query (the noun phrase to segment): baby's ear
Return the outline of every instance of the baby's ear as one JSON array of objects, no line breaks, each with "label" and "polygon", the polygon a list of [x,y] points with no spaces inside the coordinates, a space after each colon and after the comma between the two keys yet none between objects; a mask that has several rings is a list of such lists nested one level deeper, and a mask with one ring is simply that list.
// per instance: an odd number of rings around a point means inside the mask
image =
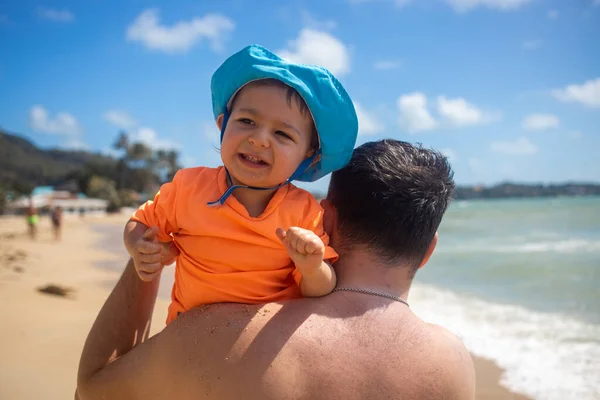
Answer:
[{"label": "baby's ear", "polygon": [[307,151],[306,158],[312,157],[315,154],[316,150],[312,148]]},{"label": "baby's ear", "polygon": [[221,130],[222,132],[222,126],[224,118],[224,114],[220,114],[217,118],[216,120],[216,124],[220,132]]}]

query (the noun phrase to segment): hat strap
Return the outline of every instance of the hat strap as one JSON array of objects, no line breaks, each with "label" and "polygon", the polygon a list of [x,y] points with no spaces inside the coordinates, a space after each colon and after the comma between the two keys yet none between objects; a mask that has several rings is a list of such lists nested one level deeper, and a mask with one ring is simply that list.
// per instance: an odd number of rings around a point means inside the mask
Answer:
[{"label": "hat strap", "polygon": [[275,186],[269,187],[259,187],[243,185],[233,185],[230,176],[229,171],[225,168],[228,183],[230,186],[228,188],[218,200],[206,203],[209,207],[213,207],[223,205],[229,197],[233,192],[235,190],[241,188],[264,191],[265,190],[274,190],[279,188],[288,184],[293,180],[302,175],[312,164],[317,155],[315,154],[302,162],[291,177],[283,183]]}]

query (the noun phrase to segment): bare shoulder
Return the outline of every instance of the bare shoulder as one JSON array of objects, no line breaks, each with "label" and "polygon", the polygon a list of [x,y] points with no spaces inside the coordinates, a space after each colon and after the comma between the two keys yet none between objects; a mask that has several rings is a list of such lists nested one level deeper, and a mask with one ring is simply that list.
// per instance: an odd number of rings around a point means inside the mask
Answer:
[{"label": "bare shoulder", "polygon": [[204,342],[219,345],[223,338],[231,336],[238,336],[243,333],[247,335],[255,331],[260,330],[281,307],[279,304],[252,305],[230,303],[226,304],[216,304],[198,307],[182,314],[166,328],[161,334],[165,336],[178,336],[181,340],[191,336],[197,340],[201,338]]},{"label": "bare shoulder", "polygon": [[241,397],[244,389],[252,385],[259,395],[265,388],[257,387],[256,382],[260,382],[260,375],[264,373],[268,366],[261,370],[258,366],[265,353],[262,348],[257,348],[256,342],[262,342],[261,338],[270,322],[277,314],[282,305],[277,304],[257,305],[232,304],[216,304],[197,308],[180,315],[160,333],[154,337],[155,347],[161,349],[160,360],[163,367],[161,381],[178,382],[173,388],[172,398],[189,398],[191,393],[201,394],[205,399],[232,399]]},{"label": "bare shoulder", "polygon": [[433,338],[437,340],[440,345],[445,345],[453,348],[457,351],[463,353],[468,354],[467,350],[460,338],[453,333],[447,329],[439,325],[433,324],[425,324],[431,333]]},{"label": "bare shoulder", "polygon": [[441,326],[433,324],[427,324],[431,340],[429,349],[431,360],[437,364],[439,374],[444,380],[447,398],[458,399],[473,399],[475,395],[475,372],[472,358],[469,352],[459,337],[458,337],[447,329]]}]

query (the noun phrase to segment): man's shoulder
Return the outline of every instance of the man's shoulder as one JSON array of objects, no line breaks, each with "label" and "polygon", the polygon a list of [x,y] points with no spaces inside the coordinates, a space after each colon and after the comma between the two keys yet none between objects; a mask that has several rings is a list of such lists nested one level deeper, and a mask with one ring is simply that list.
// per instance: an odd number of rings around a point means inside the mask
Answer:
[{"label": "man's shoulder", "polygon": [[473,398],[475,390],[475,372],[472,358],[466,347],[460,338],[447,329],[441,326],[427,323],[425,327],[429,333],[429,344],[427,348],[428,355],[427,359],[432,363],[431,367],[437,370],[438,380],[439,384],[445,386],[443,391],[453,398],[462,399],[466,399]]},{"label": "man's shoulder", "polygon": [[[219,303],[196,307],[180,315],[160,333],[165,343],[171,343],[176,337],[180,350],[186,353],[190,351],[203,351],[210,348],[210,352],[232,350],[232,342],[240,344],[247,339],[251,341],[253,336],[257,334],[281,308],[281,304],[277,303],[261,304],[257,305],[234,303]],[[202,342],[204,346],[196,347],[197,342]]]},{"label": "man's shoulder", "polygon": [[429,323],[425,323],[425,329],[427,329],[435,340],[441,345],[452,347],[468,352],[466,348],[460,338],[452,332],[446,328],[442,326],[435,324]]},{"label": "man's shoulder", "polygon": [[[279,340],[281,329],[271,322],[281,307],[278,303],[259,305],[250,305],[234,303],[221,303],[194,308],[180,315],[161,332],[154,337],[155,348],[160,349],[160,354],[156,357],[159,363],[163,365],[166,380],[174,379],[181,383],[180,387],[185,389],[186,395],[193,392],[206,393],[207,398],[229,399],[241,398],[251,386],[253,392],[247,399],[266,398],[264,394],[269,386],[264,383],[258,384],[261,380],[261,376],[267,373],[273,360],[273,346],[285,344]],[[173,388],[173,395],[180,398],[180,388]]]}]

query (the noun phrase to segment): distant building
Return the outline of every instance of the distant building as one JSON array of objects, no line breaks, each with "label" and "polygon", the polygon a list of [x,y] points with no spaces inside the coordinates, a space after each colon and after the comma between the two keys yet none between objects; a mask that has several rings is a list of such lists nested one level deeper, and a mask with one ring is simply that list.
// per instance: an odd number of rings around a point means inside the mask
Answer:
[{"label": "distant building", "polygon": [[30,197],[24,196],[8,202],[7,206],[7,210],[12,213],[21,214],[32,205],[37,208],[39,213],[46,213],[59,206],[63,208],[63,215],[81,215],[92,216],[105,215],[108,207],[108,200],[88,198],[84,193],[74,194],[68,191],[58,191],[50,186],[41,186],[34,189]]}]

